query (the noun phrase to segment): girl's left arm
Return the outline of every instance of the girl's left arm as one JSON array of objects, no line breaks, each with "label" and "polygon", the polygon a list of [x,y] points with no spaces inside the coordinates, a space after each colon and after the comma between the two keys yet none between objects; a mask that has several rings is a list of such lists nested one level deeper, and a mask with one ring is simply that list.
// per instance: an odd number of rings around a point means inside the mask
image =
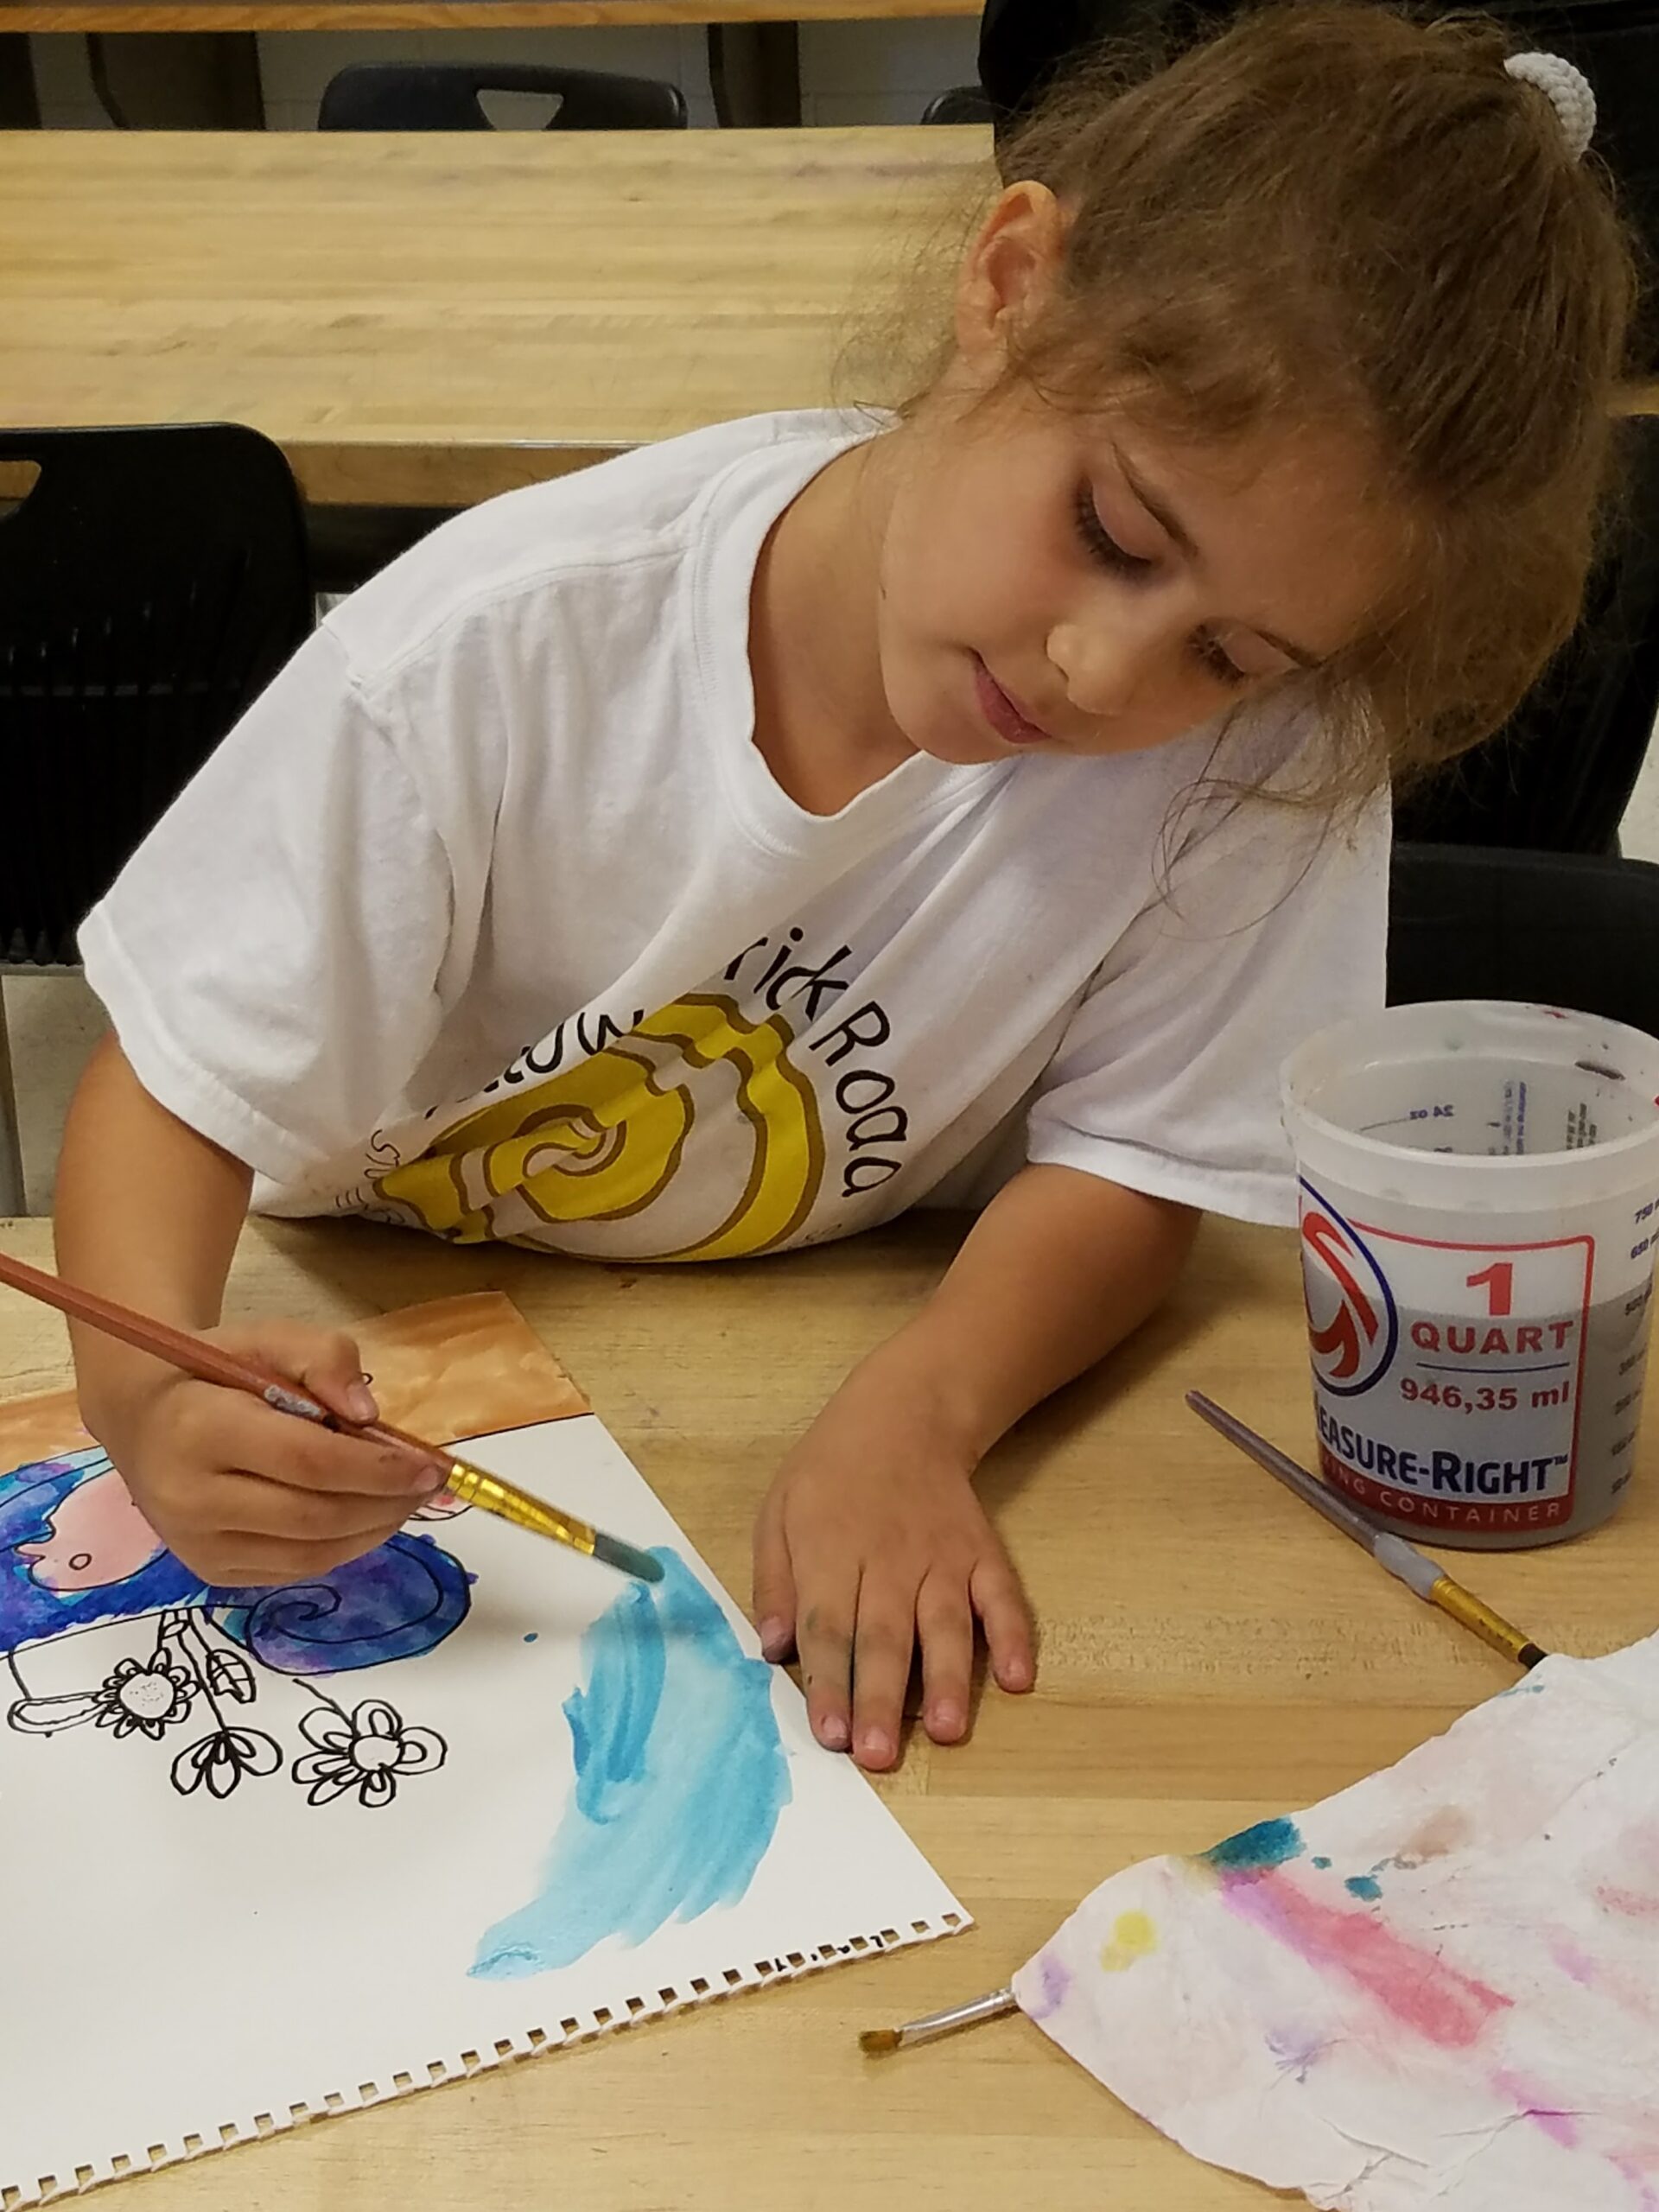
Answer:
[{"label": "girl's left arm", "polygon": [[856,1368],[781,1468],[756,1528],[754,1597],[763,1648],[772,1659],[798,1648],[814,1734],[874,1770],[893,1764],[913,1650],[921,1649],[925,1726],[937,1742],[957,1741],[967,1729],[976,1619],[983,1626],[995,1680],[1006,1691],[1028,1690],[1036,1673],[1033,1623],[1016,1575],[972,1488],[973,1471],[994,1443],[1039,1401],[1104,1356],[1149,1315],[1175,1281],[1197,1231],[1198,1212],[1058,1165],[1025,1168],[986,1209],[932,1299],[918,1317]]}]

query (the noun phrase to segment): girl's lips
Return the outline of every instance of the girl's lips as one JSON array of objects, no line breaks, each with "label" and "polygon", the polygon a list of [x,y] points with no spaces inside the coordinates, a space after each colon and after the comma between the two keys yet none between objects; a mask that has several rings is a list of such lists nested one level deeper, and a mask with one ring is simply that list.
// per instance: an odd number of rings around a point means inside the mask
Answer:
[{"label": "girl's lips", "polygon": [[980,709],[996,735],[1010,745],[1022,747],[1052,741],[1048,732],[1032,721],[994,679],[983,661],[976,654],[974,658],[976,690]]}]

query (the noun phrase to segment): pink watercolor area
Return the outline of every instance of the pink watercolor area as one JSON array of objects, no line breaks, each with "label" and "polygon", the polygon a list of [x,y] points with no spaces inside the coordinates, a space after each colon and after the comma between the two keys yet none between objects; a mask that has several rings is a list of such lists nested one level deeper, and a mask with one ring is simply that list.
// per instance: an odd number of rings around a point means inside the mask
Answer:
[{"label": "pink watercolor area", "polygon": [[1548,1938],[1549,1954],[1554,1963],[1574,1982],[1586,1986],[1593,1985],[1600,1977],[1599,1963],[1565,1931],[1555,1931]]},{"label": "pink watercolor area", "polygon": [[136,1574],[164,1548],[132,1499],[120,1474],[107,1467],[82,1482],[61,1498],[48,1519],[48,1534],[43,1540],[16,1545],[16,1555],[29,1562],[29,1577],[39,1587],[63,1595],[108,1586]]},{"label": "pink watercolor area", "polygon": [[1510,2007],[1512,2000],[1395,1935],[1376,1912],[1346,1910],[1315,1901],[1280,1872],[1223,1882],[1223,1901],[1229,1912],[1259,1929],[1318,1970],[1334,1972],[1372,1997],[1390,2017],[1439,2048],[1466,2049],[1477,2043],[1491,2018]]},{"label": "pink watercolor area", "polygon": [[1574,2148],[1580,2140],[1576,2113],[1553,2102],[1546,2092],[1505,2071],[1494,2076],[1494,2085],[1500,2094],[1512,2100],[1518,2112],[1556,2143],[1567,2149]]},{"label": "pink watercolor area", "polygon": [[1604,1884],[1598,1886],[1595,1893],[1598,1902],[1606,1910],[1622,1917],[1650,1923],[1659,1922],[1659,1896],[1650,1892],[1636,1891],[1618,1884]]}]

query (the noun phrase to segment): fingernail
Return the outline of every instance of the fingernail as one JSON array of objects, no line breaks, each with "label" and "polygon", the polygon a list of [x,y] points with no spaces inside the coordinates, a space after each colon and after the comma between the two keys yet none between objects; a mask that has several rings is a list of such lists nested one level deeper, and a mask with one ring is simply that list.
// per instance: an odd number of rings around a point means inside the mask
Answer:
[{"label": "fingernail", "polygon": [[758,1635],[764,1656],[770,1660],[779,1656],[787,1644],[789,1634],[788,1624],[779,1617],[768,1617],[759,1624]]},{"label": "fingernail", "polygon": [[419,1465],[408,1486],[412,1493],[423,1498],[433,1497],[445,1487],[448,1471],[430,1462],[423,1462]]},{"label": "fingernail", "polygon": [[893,1753],[893,1739],[881,1729],[868,1729],[860,1737],[859,1747],[861,1758],[871,1763],[883,1765],[889,1761]]},{"label": "fingernail", "polygon": [[928,1717],[929,1732],[937,1738],[953,1738],[961,1732],[963,1723],[963,1711],[955,1702],[946,1700],[931,1708]]},{"label": "fingernail", "polygon": [[346,1410],[351,1418],[360,1422],[372,1422],[378,1419],[378,1408],[374,1397],[365,1384],[359,1381],[350,1385],[345,1395]]},{"label": "fingernail", "polygon": [[998,1673],[998,1680],[1004,1688],[1012,1691],[1022,1691],[1029,1687],[1032,1680],[1032,1671],[1030,1662],[1023,1659],[1014,1659],[1006,1662]]},{"label": "fingernail", "polygon": [[840,1714],[831,1713],[823,1717],[818,1725],[819,1739],[825,1747],[836,1751],[845,1751],[850,1738],[847,1720]]}]

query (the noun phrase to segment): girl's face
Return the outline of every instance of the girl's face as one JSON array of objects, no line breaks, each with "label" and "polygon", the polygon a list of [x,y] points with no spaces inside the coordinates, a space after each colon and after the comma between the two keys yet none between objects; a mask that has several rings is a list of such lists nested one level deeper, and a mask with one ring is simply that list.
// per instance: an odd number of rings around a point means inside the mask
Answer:
[{"label": "girl's face", "polygon": [[958,356],[939,393],[893,446],[881,562],[879,632],[883,684],[892,715],[912,745],[944,761],[982,762],[1028,751],[1065,755],[1123,753],[1160,745],[1309,670],[1358,635],[1400,556],[1401,535],[1368,493],[1368,462],[1361,443],[1332,431],[1274,432],[1219,453],[1177,443],[1113,414],[1084,416],[1056,407],[1024,385],[998,392],[1009,317],[1030,311],[1052,272],[1064,231],[1056,202],[1039,187],[1007,192],[966,263],[957,305]]}]

